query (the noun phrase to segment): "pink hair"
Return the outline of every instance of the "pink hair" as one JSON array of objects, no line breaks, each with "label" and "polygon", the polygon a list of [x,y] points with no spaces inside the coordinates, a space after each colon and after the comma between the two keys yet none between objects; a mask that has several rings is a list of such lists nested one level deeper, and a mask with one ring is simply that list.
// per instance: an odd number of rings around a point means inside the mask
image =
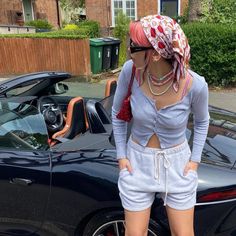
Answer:
[{"label": "pink hair", "polygon": [[134,21],[136,22],[131,22],[130,25],[130,37],[134,43],[138,44],[138,45],[147,47],[152,46],[148,39],[147,38],[144,32],[140,21]]},{"label": "pink hair", "polygon": [[[140,46],[148,47],[152,46],[152,45],[147,38],[144,32],[140,21],[139,21],[130,22],[129,28],[130,36],[130,37],[134,43]],[[151,57],[150,57],[152,52],[150,50],[146,52],[147,65],[146,65],[144,73],[146,72],[148,63],[149,63]],[[140,71],[137,71],[136,69],[136,78],[138,78],[139,85],[141,85],[141,82],[143,82],[143,77],[141,80],[140,75]]]}]

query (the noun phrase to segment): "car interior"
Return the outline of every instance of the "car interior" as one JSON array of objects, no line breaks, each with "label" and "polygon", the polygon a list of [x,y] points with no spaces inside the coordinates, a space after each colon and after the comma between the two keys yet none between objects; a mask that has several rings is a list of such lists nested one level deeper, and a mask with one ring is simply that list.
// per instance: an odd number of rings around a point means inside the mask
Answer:
[{"label": "car interior", "polygon": [[[104,97],[101,101],[93,98],[88,98],[76,97],[69,100],[67,97],[64,101],[62,96],[58,97],[54,100],[60,99],[59,103],[62,109],[64,120],[64,124],[63,128],[59,131],[52,134],[50,144],[52,149],[61,151],[62,150],[66,151],[71,150],[78,150],[79,147],[86,147],[88,138],[93,146],[93,148],[98,139],[101,142],[107,142],[109,136],[111,136],[112,129],[111,120],[111,109],[113,98],[117,84],[115,79],[109,79],[106,84],[104,93]],[[68,109],[65,112],[65,107]]]},{"label": "car interior", "polygon": [[[60,81],[55,81],[58,83],[53,83],[46,79],[41,81],[38,80],[23,82],[7,91],[4,98],[16,100],[18,102],[22,102],[35,107],[43,115],[48,133],[48,145],[55,150],[71,149],[74,144],[77,149],[86,144],[86,141],[82,142],[82,139],[92,141],[108,139],[107,136],[111,135],[112,128],[111,121],[111,108],[116,87],[117,79],[108,79],[105,88],[103,99],[84,97],[79,96],[73,97],[66,95],[66,93],[69,89],[67,85]],[[22,111],[18,108],[17,112],[21,113]],[[35,146],[31,147],[34,149]]]}]

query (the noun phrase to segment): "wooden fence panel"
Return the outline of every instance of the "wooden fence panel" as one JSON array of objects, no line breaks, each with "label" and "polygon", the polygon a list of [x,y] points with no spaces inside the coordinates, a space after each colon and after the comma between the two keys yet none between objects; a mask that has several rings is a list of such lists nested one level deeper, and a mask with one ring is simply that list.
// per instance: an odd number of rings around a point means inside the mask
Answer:
[{"label": "wooden fence panel", "polygon": [[53,70],[58,71],[65,71],[70,73],[74,75],[84,75],[86,76],[91,74],[90,61],[89,39],[78,39],[74,40],[66,39],[53,39],[31,38],[0,38],[0,74],[21,74],[42,71],[49,71]]}]

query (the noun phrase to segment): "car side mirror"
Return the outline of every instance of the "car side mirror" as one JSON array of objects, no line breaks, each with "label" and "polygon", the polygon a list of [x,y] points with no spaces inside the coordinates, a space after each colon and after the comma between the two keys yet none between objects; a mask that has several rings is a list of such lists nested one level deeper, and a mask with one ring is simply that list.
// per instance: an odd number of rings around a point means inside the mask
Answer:
[{"label": "car side mirror", "polygon": [[62,94],[67,92],[69,88],[68,85],[67,85],[63,83],[59,82],[60,83],[56,83],[54,88],[55,90],[55,94]]}]

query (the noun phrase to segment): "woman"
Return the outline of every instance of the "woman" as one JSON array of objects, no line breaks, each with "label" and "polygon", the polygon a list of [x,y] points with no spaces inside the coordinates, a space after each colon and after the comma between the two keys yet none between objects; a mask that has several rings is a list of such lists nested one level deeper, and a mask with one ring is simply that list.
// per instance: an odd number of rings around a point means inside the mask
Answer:
[{"label": "woman", "polygon": [[[201,159],[201,155],[206,138],[209,123],[208,100],[208,86],[205,79],[187,68],[190,57],[190,48],[184,33],[178,24],[168,16],[152,15],[143,18],[139,21],[130,23],[130,51],[132,60],[127,61],[124,65],[118,80],[112,108],[112,122],[120,171],[118,185],[121,201],[125,211],[126,236],[143,236],[147,234],[151,206],[154,200],[156,191],[161,193],[167,213],[172,235],[185,235],[190,236],[194,235],[193,218],[198,180],[197,169]],[[127,123],[116,118],[126,95],[131,76],[133,64],[136,69],[130,97],[133,119],[131,134],[126,145]],[[194,134],[192,152],[190,149],[185,135],[188,118],[191,111],[194,116]]]}]

